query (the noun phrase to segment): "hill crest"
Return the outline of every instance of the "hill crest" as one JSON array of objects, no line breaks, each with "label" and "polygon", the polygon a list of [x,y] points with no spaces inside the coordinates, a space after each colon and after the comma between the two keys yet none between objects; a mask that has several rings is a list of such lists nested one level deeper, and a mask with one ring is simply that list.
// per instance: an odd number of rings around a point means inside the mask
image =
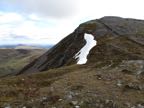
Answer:
[{"label": "hill crest", "polygon": [[56,45],[47,52],[40,57],[35,60],[21,70],[18,74],[27,73],[39,72],[63,66],[74,64],[76,64],[77,60],[73,58],[85,45],[86,44],[86,40],[84,38],[84,34],[90,34],[94,36],[94,40],[98,41],[97,42],[97,45],[91,50],[88,56],[88,60],[86,65],[104,61],[114,61],[131,60],[135,60],[144,59],[143,54],[144,56],[144,21],[142,20],[130,19],[118,17],[105,17],[98,19],[89,21],[81,24],[75,29],[73,33],[70,34],[62,40]]}]

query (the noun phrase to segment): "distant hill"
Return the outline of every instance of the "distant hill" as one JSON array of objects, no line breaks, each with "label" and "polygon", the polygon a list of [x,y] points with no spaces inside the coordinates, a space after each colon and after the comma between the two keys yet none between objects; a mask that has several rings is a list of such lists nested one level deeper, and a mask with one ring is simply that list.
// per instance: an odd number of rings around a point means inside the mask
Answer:
[{"label": "distant hill", "polygon": [[0,77],[3,76],[12,75],[16,74],[19,70],[27,64],[32,61],[38,57],[46,51],[46,49],[28,49],[30,48],[24,49],[13,49],[7,48],[9,49],[0,49]]},{"label": "distant hill", "polygon": [[11,48],[18,49],[41,49],[42,48],[49,49],[54,45],[33,45],[21,44],[17,44],[15,45],[0,45],[0,49],[10,48],[11,50]]},{"label": "distant hill", "polygon": [[[23,45],[19,45],[14,48],[15,49],[42,49],[42,47],[38,46],[33,46]],[[48,46],[47,49],[49,48]]]}]

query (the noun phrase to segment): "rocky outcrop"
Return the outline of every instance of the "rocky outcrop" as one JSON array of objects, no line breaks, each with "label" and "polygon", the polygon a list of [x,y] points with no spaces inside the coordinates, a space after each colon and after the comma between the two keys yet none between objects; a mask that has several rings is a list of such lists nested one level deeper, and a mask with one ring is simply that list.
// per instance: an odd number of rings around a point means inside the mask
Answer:
[{"label": "rocky outcrop", "polygon": [[57,68],[62,66],[67,65],[75,64],[77,60],[74,59],[75,54],[87,43],[84,39],[84,35],[85,33],[92,34],[97,41],[97,45],[91,50],[89,56],[88,54],[88,58],[87,65],[105,61],[118,62],[125,60],[144,60],[144,20],[128,19],[117,17],[102,17],[104,18],[89,21],[79,25],[79,27],[75,29],[73,33],[72,33],[62,40],[56,45],[43,55],[32,62],[23,68],[18,74],[28,73],[39,72],[47,70],[54,68]]}]

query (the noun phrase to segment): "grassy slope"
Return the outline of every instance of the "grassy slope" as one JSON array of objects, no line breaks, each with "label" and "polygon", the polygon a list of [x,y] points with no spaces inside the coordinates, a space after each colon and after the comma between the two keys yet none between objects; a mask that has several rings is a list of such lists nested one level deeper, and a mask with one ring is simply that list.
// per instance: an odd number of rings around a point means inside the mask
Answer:
[{"label": "grassy slope", "polygon": [[32,61],[34,59],[41,55],[41,54],[45,52],[45,50],[41,49],[25,49],[27,50],[23,49],[22,50],[18,49],[0,49],[0,76],[4,76],[10,74],[14,74],[18,71],[24,66],[28,63]]},{"label": "grassy slope", "polygon": [[[127,86],[129,83],[141,85],[144,81],[142,77],[134,75],[135,74],[126,73],[122,72],[120,68],[104,66],[103,68],[96,66],[98,64],[91,66],[85,65],[77,66],[79,65],[74,65],[57,69],[50,70],[42,73],[33,74],[29,75],[23,75],[15,77],[4,78],[0,80],[0,106],[4,106],[9,105],[15,107],[19,107],[26,106],[31,108],[32,106],[38,108],[50,108],[55,106],[57,108],[74,108],[74,106],[78,105],[82,108],[128,108],[128,106],[133,106],[139,104],[144,104],[144,91],[136,87],[129,87]],[[121,86],[116,85],[121,81]],[[73,104],[74,100],[76,103],[76,105]]]}]

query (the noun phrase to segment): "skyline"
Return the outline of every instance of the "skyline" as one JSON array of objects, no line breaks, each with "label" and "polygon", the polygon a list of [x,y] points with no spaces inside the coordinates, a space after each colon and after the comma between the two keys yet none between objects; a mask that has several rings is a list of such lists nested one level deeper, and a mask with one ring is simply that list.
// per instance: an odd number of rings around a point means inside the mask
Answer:
[{"label": "skyline", "polygon": [[1,0],[0,3],[0,44],[51,44],[55,44],[75,30],[76,27],[80,24],[86,21],[95,19],[100,18],[106,16],[117,16],[127,18],[129,18],[144,19],[144,15],[140,12],[144,9],[143,5],[144,1],[142,0],[136,1],[138,0],[129,1],[131,0],[117,0],[119,1],[113,0],[106,1],[104,0],[84,0],[86,1],[78,0],[43,0],[43,2],[40,0],[20,0],[22,1],[14,0]]}]

